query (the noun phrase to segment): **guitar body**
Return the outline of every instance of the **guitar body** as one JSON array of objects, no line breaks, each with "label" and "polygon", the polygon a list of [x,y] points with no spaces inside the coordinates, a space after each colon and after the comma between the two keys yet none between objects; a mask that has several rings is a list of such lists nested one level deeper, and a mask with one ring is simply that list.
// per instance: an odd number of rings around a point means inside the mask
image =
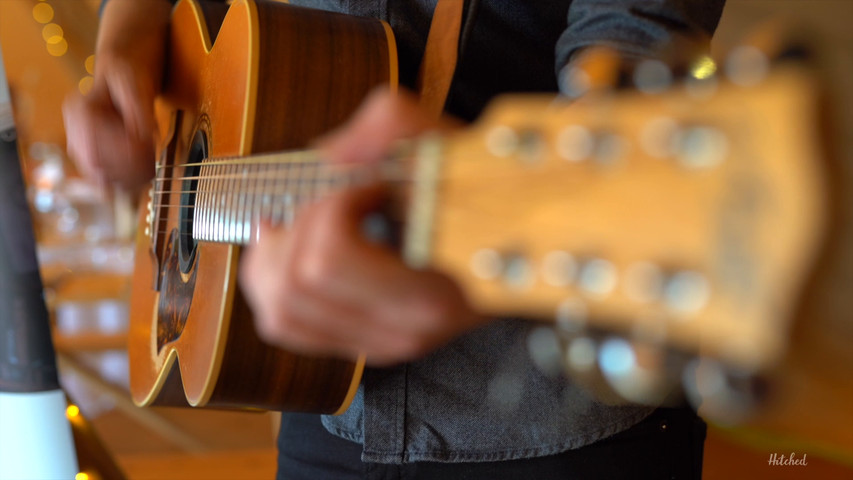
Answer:
[{"label": "guitar body", "polygon": [[142,199],[150,207],[141,209],[132,295],[129,347],[132,397],[137,404],[188,405],[228,408],[241,407],[332,413],[346,410],[359,382],[363,363],[301,356],[266,345],[256,337],[250,312],[237,286],[240,248],[224,243],[195,242],[191,235],[195,183],[191,179],[208,158],[303,148],[310,140],[342,123],[375,85],[397,83],[394,38],[386,23],[254,0],[238,0],[229,7],[184,0],[175,7],[169,41],[164,90],[156,105],[160,138],[155,183],[163,187]]}]

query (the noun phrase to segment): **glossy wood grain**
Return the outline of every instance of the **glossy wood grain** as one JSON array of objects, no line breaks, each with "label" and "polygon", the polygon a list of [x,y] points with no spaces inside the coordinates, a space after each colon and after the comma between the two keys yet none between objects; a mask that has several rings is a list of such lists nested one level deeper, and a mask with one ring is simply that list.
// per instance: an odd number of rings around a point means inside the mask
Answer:
[{"label": "glossy wood grain", "polygon": [[[381,22],[303,9],[272,2],[237,1],[231,6],[219,29],[215,10],[204,11],[194,0],[178,3],[173,15],[165,91],[158,101],[159,128],[164,142],[159,157],[169,180],[162,181],[162,195],[155,193],[154,208],[160,214],[154,230],[184,233],[176,193],[185,188],[180,178],[194,173],[180,164],[186,162],[197,130],[206,134],[210,156],[219,157],[304,147],[310,140],[340,124],[353,111],[372,87],[393,80],[388,32]],[[255,335],[251,314],[236,285],[240,248],[222,244],[197,243],[194,269],[183,274],[184,282],[196,279],[183,331],[159,349],[152,334],[158,321],[152,305],[176,302],[181,298],[162,288],[157,292],[150,288],[159,263],[151,261],[149,238],[142,236],[137,243],[137,267],[134,278],[129,351],[131,359],[131,391],[137,404],[190,404],[196,406],[249,407],[334,413],[344,401],[359,370],[353,362],[303,357],[266,345]],[[155,251],[161,267],[166,265],[162,250]],[[139,225],[147,225],[142,212]]]}]

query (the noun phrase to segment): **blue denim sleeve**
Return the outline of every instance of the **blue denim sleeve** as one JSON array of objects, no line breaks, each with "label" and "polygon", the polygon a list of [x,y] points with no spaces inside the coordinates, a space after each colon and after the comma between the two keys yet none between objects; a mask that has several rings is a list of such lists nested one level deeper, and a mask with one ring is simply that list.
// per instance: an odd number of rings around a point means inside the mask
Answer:
[{"label": "blue denim sleeve", "polygon": [[571,3],[568,13],[568,26],[559,39],[556,46],[556,73],[560,71],[578,50],[588,46],[601,45],[612,47],[628,58],[638,58],[654,56],[663,48],[676,42],[707,43],[717,26],[726,0],[576,0]]}]

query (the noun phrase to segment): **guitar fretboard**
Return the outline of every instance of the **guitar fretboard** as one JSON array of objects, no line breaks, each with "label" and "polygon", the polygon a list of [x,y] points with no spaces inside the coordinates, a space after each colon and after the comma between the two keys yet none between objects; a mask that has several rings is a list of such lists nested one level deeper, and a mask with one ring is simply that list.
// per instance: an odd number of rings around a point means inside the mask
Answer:
[{"label": "guitar fretboard", "polygon": [[[239,244],[248,244],[258,230],[259,222],[264,221],[274,225],[292,225],[300,208],[324,196],[347,187],[366,184],[372,181],[392,182],[406,179],[401,167],[405,161],[405,157],[395,157],[376,164],[362,165],[339,165],[323,161],[316,151],[299,151],[207,160],[197,164],[183,164],[185,176],[172,178],[158,176],[151,196],[157,200],[149,207],[155,212],[159,212],[161,204],[166,203],[192,213],[183,217],[181,235],[191,235],[195,240]],[[183,186],[176,190],[167,190],[171,180],[180,180]]]},{"label": "guitar fretboard", "polygon": [[199,169],[191,232],[194,240],[246,244],[257,231],[259,222],[263,220],[274,225],[291,225],[301,207],[342,188],[368,181],[374,169],[364,167],[344,168],[321,161],[314,151],[263,155],[234,159],[220,159],[203,163]]}]

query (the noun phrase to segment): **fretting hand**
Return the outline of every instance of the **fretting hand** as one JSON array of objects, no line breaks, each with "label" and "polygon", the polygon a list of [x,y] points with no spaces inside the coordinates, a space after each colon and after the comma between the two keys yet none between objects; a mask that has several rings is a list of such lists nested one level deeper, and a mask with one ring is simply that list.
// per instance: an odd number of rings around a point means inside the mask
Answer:
[{"label": "fretting hand", "polygon": [[[379,208],[385,196],[383,186],[376,184],[340,191],[305,208],[288,231],[280,228],[262,227],[257,244],[248,249],[242,260],[240,284],[254,312],[258,333],[268,342],[299,352],[353,358],[363,352],[370,364],[385,365],[418,358],[487,320],[473,312],[457,285],[439,272],[412,270],[390,248],[370,242],[362,234],[362,223],[365,216]],[[320,148],[329,162],[364,163],[379,161],[391,149],[396,140],[432,130],[450,128],[450,124],[437,122],[421,111],[413,99],[384,91],[373,94],[349,123],[320,142]]]}]

